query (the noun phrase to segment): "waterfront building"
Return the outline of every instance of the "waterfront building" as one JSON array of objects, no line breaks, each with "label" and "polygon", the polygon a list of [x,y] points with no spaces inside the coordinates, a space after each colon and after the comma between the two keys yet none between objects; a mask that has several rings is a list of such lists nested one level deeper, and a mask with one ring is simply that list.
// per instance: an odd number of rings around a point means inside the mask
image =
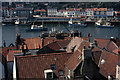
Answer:
[{"label": "waterfront building", "polygon": [[65,16],[68,17],[75,17],[75,8],[66,8],[66,11]]},{"label": "waterfront building", "polygon": [[9,14],[8,7],[2,7],[2,17],[5,17],[3,18],[9,17]]},{"label": "waterfront building", "polygon": [[114,12],[113,8],[108,8],[106,12],[107,17],[114,17]]},{"label": "waterfront building", "polygon": [[22,4],[16,4],[16,8],[24,8],[24,5]]},{"label": "waterfront building", "polygon": [[86,14],[86,16],[89,17],[93,17],[94,15],[94,9],[92,8],[87,8],[86,10],[85,8]]},{"label": "waterfront building", "polygon": [[59,17],[65,17],[66,10],[58,10],[57,15]]},{"label": "waterfront building", "polygon": [[57,9],[55,8],[48,8],[47,11],[47,16],[50,17],[56,17],[57,15]]},{"label": "waterfront building", "polygon": [[36,9],[35,11],[34,9],[34,13],[33,17],[46,17],[47,13],[46,15],[46,10],[44,9]]},{"label": "waterfront building", "polygon": [[107,13],[107,8],[94,8],[94,17],[99,18],[106,18],[107,16],[106,11]]},{"label": "waterfront building", "polygon": [[119,18],[120,18],[120,11],[115,11],[115,16]]},{"label": "waterfront building", "polygon": [[10,17],[14,17],[15,16],[14,13],[14,8],[10,8],[9,11],[9,13]]},{"label": "waterfront building", "polygon": [[14,15],[15,13],[15,17],[28,17],[32,16],[33,12],[32,13],[32,8],[15,8]]},{"label": "waterfront building", "polygon": [[86,17],[86,13],[84,9],[80,8],[77,8],[75,12],[76,17]]}]

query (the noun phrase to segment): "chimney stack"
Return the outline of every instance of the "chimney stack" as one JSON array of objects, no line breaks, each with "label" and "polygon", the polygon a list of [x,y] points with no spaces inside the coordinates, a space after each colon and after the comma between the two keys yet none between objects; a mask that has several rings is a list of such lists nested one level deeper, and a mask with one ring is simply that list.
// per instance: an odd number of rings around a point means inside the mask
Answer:
[{"label": "chimney stack", "polygon": [[3,43],[3,47],[6,47],[6,43],[4,39]]},{"label": "chimney stack", "polygon": [[25,52],[24,45],[22,42],[22,52],[25,57]]},{"label": "chimney stack", "polygon": [[18,50],[20,43],[21,45],[21,41],[20,34],[16,34],[16,46]]}]

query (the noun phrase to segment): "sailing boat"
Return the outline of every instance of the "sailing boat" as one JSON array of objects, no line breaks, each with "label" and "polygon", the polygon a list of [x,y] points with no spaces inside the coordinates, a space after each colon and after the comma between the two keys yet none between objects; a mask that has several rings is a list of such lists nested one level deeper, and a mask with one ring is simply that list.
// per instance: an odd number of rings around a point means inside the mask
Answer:
[{"label": "sailing boat", "polygon": [[43,27],[43,23],[42,21],[42,25],[34,25],[34,22],[32,26],[31,24],[31,28],[27,28],[26,31],[47,31],[47,28],[45,27]]}]

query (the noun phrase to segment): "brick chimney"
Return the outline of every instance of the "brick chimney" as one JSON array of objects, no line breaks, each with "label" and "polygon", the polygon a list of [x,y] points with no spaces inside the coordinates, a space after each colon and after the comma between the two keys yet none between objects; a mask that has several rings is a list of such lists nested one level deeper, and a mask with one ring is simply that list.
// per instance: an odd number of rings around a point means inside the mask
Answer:
[{"label": "brick chimney", "polygon": [[20,34],[16,34],[16,46],[18,50],[19,48],[20,43],[21,45],[21,41]]}]

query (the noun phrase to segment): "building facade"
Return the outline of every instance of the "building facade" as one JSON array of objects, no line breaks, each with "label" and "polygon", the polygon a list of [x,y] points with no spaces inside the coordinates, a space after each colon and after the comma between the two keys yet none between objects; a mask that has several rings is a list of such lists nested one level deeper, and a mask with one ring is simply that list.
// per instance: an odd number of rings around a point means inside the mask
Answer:
[{"label": "building facade", "polygon": [[30,8],[16,8],[14,12],[16,18],[17,17],[28,17],[32,16],[33,12],[32,14],[32,9]]},{"label": "building facade", "polygon": [[57,9],[55,8],[51,8],[47,9],[47,16],[50,17],[56,17],[57,15]]}]

